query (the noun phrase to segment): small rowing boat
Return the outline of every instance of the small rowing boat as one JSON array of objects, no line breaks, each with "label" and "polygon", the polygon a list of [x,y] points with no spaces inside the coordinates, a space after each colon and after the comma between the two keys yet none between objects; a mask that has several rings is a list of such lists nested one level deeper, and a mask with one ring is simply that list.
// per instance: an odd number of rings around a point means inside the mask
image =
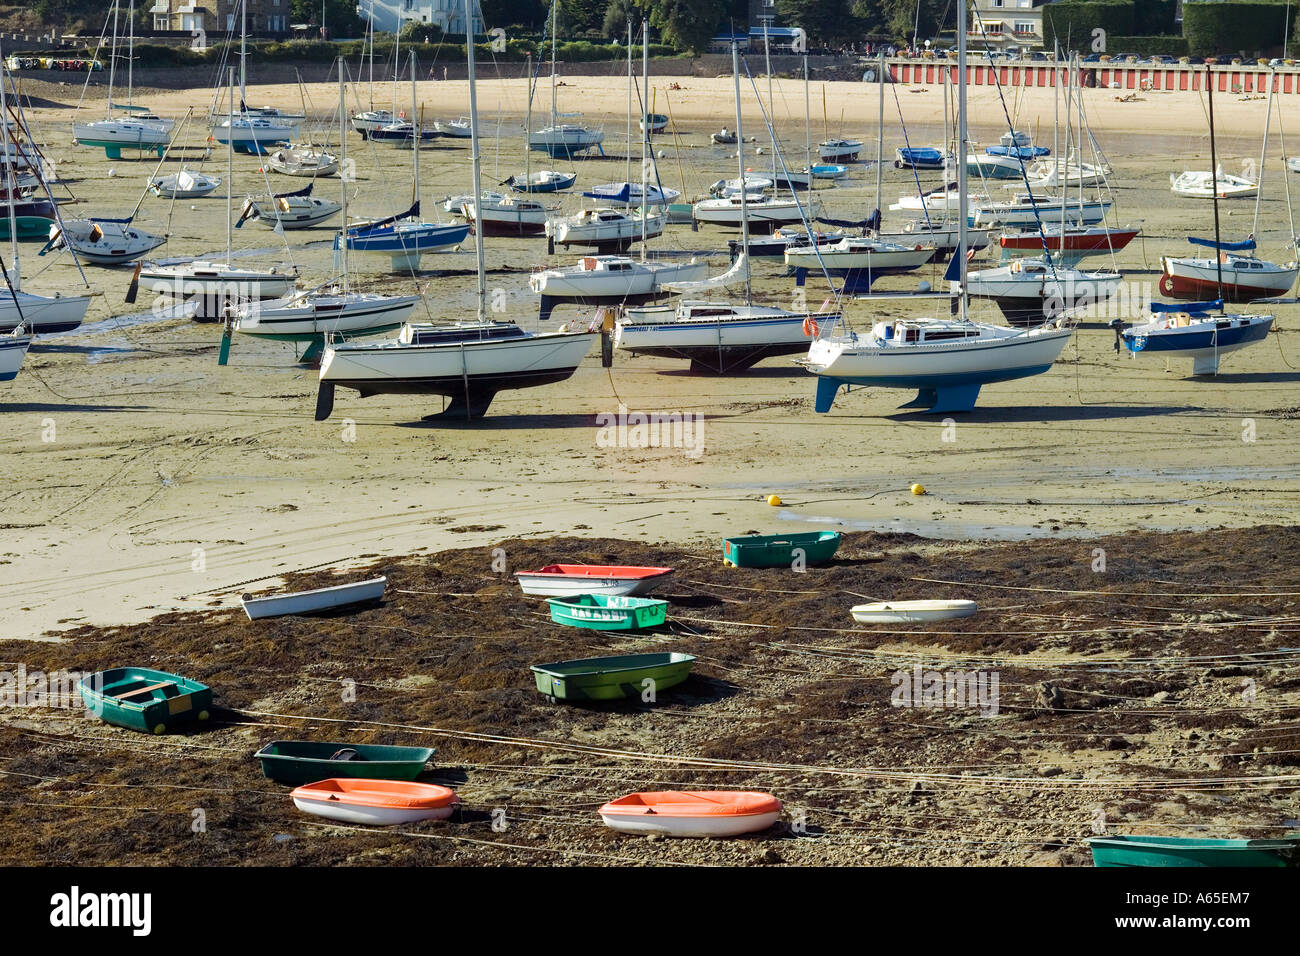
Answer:
[{"label": "small rowing boat", "polygon": [[601,594],[583,594],[571,597],[547,598],[552,621],[569,626],[602,630],[634,630],[650,628],[663,624],[666,617],[667,601],[657,599]]},{"label": "small rowing boat", "polygon": [[452,789],[437,785],[388,780],[367,780],[332,778],[298,787],[290,793],[295,806],[304,812],[344,822],[381,826],[401,824],[433,819],[447,819],[460,801]]},{"label": "small rowing boat", "polygon": [[435,748],[425,748],[327,742],[278,740],[270,742],[254,754],[267,778],[278,782],[297,786],[329,778],[414,780],[422,771],[435,752]]},{"label": "small rowing boat", "polygon": [[672,568],[655,567],[552,564],[535,571],[515,572],[523,593],[549,597],[570,597],[587,594],[618,595],[644,595],[664,583],[673,572]]},{"label": "small rowing boat", "polygon": [[606,825],[622,832],[641,834],[658,834],[680,837],[724,837],[765,830],[778,820],[782,811],[782,803],[775,797],[767,793],[736,791],[667,791],[634,793],[607,803],[598,811]]},{"label": "small rowing boat", "polygon": [[1130,835],[1117,835],[1088,839],[1095,867],[1137,867],[1300,868],[1300,836],[1277,839],[1224,839]]},{"label": "small rowing boat", "polygon": [[866,624],[914,623],[934,622],[970,616],[977,612],[978,606],[974,600],[911,600],[862,604],[852,608],[851,612],[855,621]]},{"label": "small rowing boat", "polygon": [[207,720],[212,706],[212,692],[208,686],[172,673],[137,667],[121,667],[98,672],[82,679],[78,687],[86,709],[107,723],[131,729],[160,735],[182,723]]},{"label": "small rowing boat", "polygon": [[382,598],[386,585],[386,576],[363,581],[304,591],[256,597],[246,594],[241,595],[241,602],[250,620],[292,615],[299,615],[324,612],[352,605],[378,601]]},{"label": "small rowing boat", "polygon": [[831,559],[839,547],[841,536],[838,532],[824,531],[779,535],[763,535],[753,534],[724,539],[724,563],[734,567],[790,567],[801,561],[805,566],[823,563]]},{"label": "small rowing boat", "polygon": [[605,700],[639,697],[649,688],[656,692],[678,685],[687,679],[696,657],[678,652],[665,652],[578,659],[531,666],[538,691],[551,700]]}]

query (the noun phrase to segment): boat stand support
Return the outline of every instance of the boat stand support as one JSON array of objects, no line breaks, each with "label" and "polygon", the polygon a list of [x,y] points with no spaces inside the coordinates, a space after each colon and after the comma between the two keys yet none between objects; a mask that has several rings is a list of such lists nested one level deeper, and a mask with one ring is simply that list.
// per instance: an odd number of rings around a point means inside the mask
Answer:
[{"label": "boat stand support", "polygon": [[1216,354],[1211,356],[1193,358],[1193,364],[1192,375],[1218,375],[1219,358]]},{"label": "boat stand support", "polygon": [[298,361],[299,365],[311,368],[319,368],[324,349],[324,337],[318,337],[312,339],[304,352]]},{"label": "boat stand support", "polygon": [[973,411],[981,388],[980,383],[952,386],[920,388],[915,399],[900,406],[900,409],[918,408],[925,409],[928,414],[936,414]]}]

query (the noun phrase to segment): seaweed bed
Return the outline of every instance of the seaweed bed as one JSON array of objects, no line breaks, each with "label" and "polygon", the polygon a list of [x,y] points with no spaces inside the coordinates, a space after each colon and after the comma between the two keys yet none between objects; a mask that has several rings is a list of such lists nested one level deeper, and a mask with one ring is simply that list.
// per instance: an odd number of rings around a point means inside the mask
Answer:
[{"label": "seaweed bed", "polygon": [[[669,626],[649,635],[618,635],[561,627],[479,548],[377,562],[369,569],[390,577],[383,604],[335,616],[249,622],[238,609],[166,614],[142,626],[71,630],[63,642],[7,642],[5,669],[88,672],[128,663],[179,672],[214,687],[214,718],[194,732],[154,737],[104,725],[70,706],[0,707],[0,857],[12,864],[834,864],[1089,864],[1085,838],[1098,831],[1269,837],[1296,825],[1300,702],[1300,573],[1284,556],[1300,553],[1300,529],[1268,526],[1249,530],[989,544],[929,541],[909,535],[847,534],[835,562],[803,572],[724,568],[718,554],[614,540],[501,541],[512,571],[554,561],[671,565]],[[284,787],[264,778],[250,754],[270,739],[307,738],[437,746],[434,764],[420,779],[454,786],[465,802],[453,819],[381,831],[336,825],[296,812]],[[594,812],[605,800],[639,789],[766,789],[784,800],[788,818],[762,834],[726,841],[678,841],[617,835]],[[548,703],[533,687],[530,663],[654,648],[686,651],[699,657],[690,680],[651,703],[578,706]],[[999,680],[996,715],[968,707],[892,707],[897,673],[978,670]],[[899,629],[855,626],[847,609],[864,600],[938,596],[979,600],[981,613],[963,620]],[[330,572],[293,577],[293,588],[337,583]]]}]

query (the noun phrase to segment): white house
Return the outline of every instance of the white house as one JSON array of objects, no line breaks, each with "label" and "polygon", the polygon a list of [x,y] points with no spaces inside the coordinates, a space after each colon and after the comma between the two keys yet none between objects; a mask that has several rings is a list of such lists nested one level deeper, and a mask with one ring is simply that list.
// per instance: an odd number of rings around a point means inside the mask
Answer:
[{"label": "white house", "polygon": [[[464,0],[358,0],[357,10],[360,16],[373,22],[375,32],[397,32],[403,24],[409,21],[438,25],[448,35],[465,35]],[[485,32],[481,16],[475,16],[474,30],[477,35]]]}]

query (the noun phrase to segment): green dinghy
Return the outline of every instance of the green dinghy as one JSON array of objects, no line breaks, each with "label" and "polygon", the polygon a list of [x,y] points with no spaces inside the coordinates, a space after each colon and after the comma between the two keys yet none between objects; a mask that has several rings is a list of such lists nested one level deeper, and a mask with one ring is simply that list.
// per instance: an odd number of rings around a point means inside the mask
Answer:
[{"label": "green dinghy", "polygon": [[205,685],[172,673],[137,667],[124,667],[106,670],[84,678],[79,685],[83,703],[88,710],[108,723],[139,731],[162,734],[183,723],[209,719],[212,703],[212,690]]},{"label": "green dinghy", "polygon": [[254,754],[267,778],[295,786],[336,778],[381,779],[410,781],[416,779],[435,752],[435,748],[425,748],[325,742],[279,740],[269,743]]},{"label": "green dinghy", "polygon": [[1219,839],[1132,835],[1117,835],[1088,839],[1095,867],[1139,867],[1300,868],[1300,837],[1272,839]]},{"label": "green dinghy", "polygon": [[532,666],[538,691],[552,700],[609,700],[639,696],[651,686],[657,692],[675,686],[685,681],[695,660],[693,656],[678,652],[662,652],[579,659]]},{"label": "green dinghy", "polygon": [[801,553],[803,563],[808,566],[824,563],[832,558],[838,549],[841,539],[840,533],[829,531],[796,533],[788,535],[764,535],[752,534],[723,539],[724,563],[736,567],[768,568],[773,567],[792,567],[796,561],[796,550]]},{"label": "green dinghy", "polygon": [[639,630],[661,625],[666,621],[667,600],[616,595],[585,594],[579,596],[547,599],[553,621],[573,627],[603,630]]}]

